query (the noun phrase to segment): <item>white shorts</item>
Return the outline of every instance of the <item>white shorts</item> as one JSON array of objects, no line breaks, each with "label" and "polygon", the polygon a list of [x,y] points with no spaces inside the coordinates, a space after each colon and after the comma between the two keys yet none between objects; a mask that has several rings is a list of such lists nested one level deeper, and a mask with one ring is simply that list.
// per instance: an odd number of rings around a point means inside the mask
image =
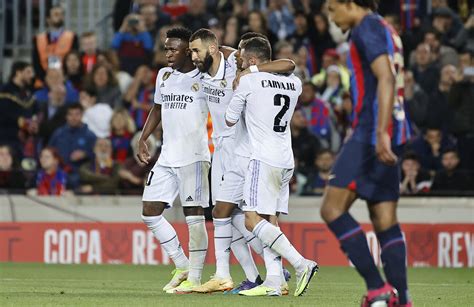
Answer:
[{"label": "white shorts", "polygon": [[249,164],[246,176],[244,190],[244,197],[245,203],[242,208],[243,211],[252,211],[266,215],[276,215],[277,212],[284,214],[288,214],[289,188],[289,183],[293,173],[293,169],[286,169],[274,167],[258,160],[251,160]]},{"label": "white shorts", "polygon": [[233,203],[240,206],[242,204],[245,179],[246,174],[249,163],[249,158],[240,156],[235,154],[231,156],[231,159],[227,160],[225,172],[220,183],[215,200],[229,203]]},{"label": "white shorts", "polygon": [[229,164],[228,163],[232,160],[234,143],[234,137],[220,137],[213,140],[215,148],[212,160],[211,175],[211,187],[212,201],[215,206],[215,204],[221,182],[223,181],[223,177]]},{"label": "white shorts", "polygon": [[171,207],[178,194],[180,195],[180,200],[183,207],[199,206],[205,208],[209,206],[209,187],[208,176],[210,163],[205,161],[201,161],[182,167],[165,167],[156,163],[150,172],[147,179],[144,190],[142,200],[146,201],[163,202],[167,204],[167,207]]}]

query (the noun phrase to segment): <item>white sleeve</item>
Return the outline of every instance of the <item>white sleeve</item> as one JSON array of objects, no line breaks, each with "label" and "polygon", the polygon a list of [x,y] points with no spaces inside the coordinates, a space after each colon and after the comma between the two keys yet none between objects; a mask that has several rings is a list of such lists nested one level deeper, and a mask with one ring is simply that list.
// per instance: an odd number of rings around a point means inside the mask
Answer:
[{"label": "white sleeve", "polygon": [[161,84],[161,82],[160,82],[163,76],[163,71],[165,70],[160,70],[157,75],[155,83],[155,84],[154,103],[157,104],[161,105],[162,104],[160,88]]},{"label": "white sleeve", "polygon": [[236,56],[237,50],[235,50],[228,56],[227,61],[233,70],[237,71],[237,67]]},{"label": "white sleeve", "polygon": [[234,93],[232,99],[227,108],[225,116],[226,121],[230,123],[236,123],[239,119],[244,108],[247,98],[251,93],[251,88],[250,75],[246,75],[241,78],[240,82],[238,87]]}]

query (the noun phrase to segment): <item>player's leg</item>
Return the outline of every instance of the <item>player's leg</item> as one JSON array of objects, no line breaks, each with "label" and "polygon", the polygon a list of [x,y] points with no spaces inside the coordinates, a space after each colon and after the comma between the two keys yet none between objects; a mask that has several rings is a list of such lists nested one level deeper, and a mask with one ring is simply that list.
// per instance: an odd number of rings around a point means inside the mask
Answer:
[{"label": "player's leg", "polygon": [[405,242],[396,214],[397,202],[393,201],[388,201],[375,204],[369,204],[370,217],[381,247],[381,257],[386,278],[389,283],[397,289],[399,298],[399,303],[403,306],[409,304],[410,300],[408,292],[406,262],[406,247]]},{"label": "player's leg", "polygon": [[[284,268],[282,263],[281,262],[280,269],[280,282],[282,295],[288,295],[289,293],[289,287],[288,282],[291,277],[291,275],[289,271]],[[281,232],[281,230],[278,223],[278,218],[280,214],[278,211],[276,216],[270,216],[269,222],[276,226]],[[288,190],[288,197],[283,196],[283,201],[284,201],[288,202],[289,192],[289,188]]]},{"label": "player's leg", "polygon": [[162,290],[166,291],[178,286],[181,282],[187,278],[189,267],[189,262],[182,248],[175,230],[162,214],[165,208],[171,206],[177,195],[178,191],[174,176],[170,169],[156,165],[150,173],[143,194],[143,202],[142,219],[153,234],[156,239],[160,242],[161,246],[172,260],[176,267],[173,278]]},{"label": "player's leg", "polygon": [[216,269],[215,278],[224,279],[231,279],[229,263],[230,261],[230,255],[232,239],[232,213],[237,204],[219,201],[216,201],[216,204],[212,211],[214,228],[214,241],[215,245]]}]

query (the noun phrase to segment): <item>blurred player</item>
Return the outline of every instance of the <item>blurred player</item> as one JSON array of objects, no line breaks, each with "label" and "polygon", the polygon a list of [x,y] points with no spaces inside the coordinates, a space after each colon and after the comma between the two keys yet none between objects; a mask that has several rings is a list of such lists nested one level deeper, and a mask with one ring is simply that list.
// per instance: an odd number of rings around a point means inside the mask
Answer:
[{"label": "blurred player", "polygon": [[[227,127],[224,119],[225,111],[233,95],[232,85],[237,72],[235,51],[226,59],[223,53],[219,51],[217,38],[210,30],[202,29],[195,32],[189,41],[193,60],[198,68],[203,73],[202,82],[202,89],[206,96],[213,122],[213,141],[215,145],[215,150],[212,162],[211,177],[212,191],[214,207],[213,212],[213,218],[215,229],[214,235],[216,258],[216,272],[212,279],[201,286],[194,289],[194,291],[203,293],[232,290],[234,286],[230,273],[229,264],[230,251],[231,247],[245,272],[247,280],[236,288],[236,291],[253,287],[262,282],[247,246],[239,245],[241,236],[234,236],[239,231],[258,253],[262,254],[262,246],[258,240],[254,240],[255,236],[245,228],[243,213],[234,211],[242,200],[244,178],[241,173],[247,168],[249,155],[248,147],[236,146],[236,142],[241,136],[235,134],[235,128]],[[259,69],[286,72],[294,69],[294,63],[282,60],[274,65],[267,65]]]},{"label": "blurred player", "polygon": [[[396,154],[410,136],[410,128],[404,113],[403,100],[403,54],[401,40],[392,28],[378,15],[374,13],[376,6],[376,0],[329,0],[329,17],[344,31],[351,29],[351,38],[348,65],[352,72],[351,87],[354,104],[353,121],[353,134],[343,147],[332,170],[321,210],[321,215],[340,242],[342,248],[366,282],[368,291],[361,306],[398,306],[392,286],[398,290],[400,306],[411,306],[408,295],[406,269],[406,249],[404,240],[396,215],[396,209],[399,196],[399,173]],[[371,220],[381,246],[381,255],[384,270],[388,283],[384,282],[371,256],[365,235],[360,226],[348,212],[357,197],[367,200]]]},{"label": "blurred player", "polygon": [[[145,141],[161,122],[163,127],[163,143],[160,157],[148,176],[143,195],[143,221],[153,233],[176,266],[172,280],[162,289],[168,293],[187,293],[200,284],[201,276],[208,245],[208,240],[203,209],[209,205],[209,194],[208,173],[210,165],[210,155],[208,147],[206,126],[208,110],[205,98],[200,89],[200,73],[193,64],[188,47],[191,33],[188,29],[175,28],[168,31],[165,46],[166,55],[169,67],[160,70],[156,79],[154,105],[145,124],[139,143],[139,160],[148,164],[151,158]],[[162,215],[164,209],[171,207],[178,193],[180,198],[189,231],[189,262],[183,251],[175,230]]]},{"label": "blurred player", "polygon": [[[281,266],[281,255],[293,265],[296,271],[297,285],[295,296],[303,294],[318,267],[315,262],[305,259],[291,244],[278,227],[268,222],[271,216],[275,216],[279,213],[288,214],[289,181],[293,175],[294,161],[291,143],[291,135],[288,123],[292,116],[299,96],[302,90],[301,82],[295,75],[287,76],[258,72],[243,76],[225,115],[227,126],[233,126],[242,119],[241,114],[245,111],[245,119],[250,141],[250,163],[247,170],[244,188],[244,196],[245,202],[242,208],[245,212],[247,228],[269,248],[264,248],[264,256],[267,273],[265,281],[262,285],[249,290],[242,291],[238,294],[249,296],[281,296],[280,282]],[[248,40],[242,46],[241,55],[243,68],[255,69],[254,65],[269,62],[271,58],[271,48],[268,40],[256,37]]]}]

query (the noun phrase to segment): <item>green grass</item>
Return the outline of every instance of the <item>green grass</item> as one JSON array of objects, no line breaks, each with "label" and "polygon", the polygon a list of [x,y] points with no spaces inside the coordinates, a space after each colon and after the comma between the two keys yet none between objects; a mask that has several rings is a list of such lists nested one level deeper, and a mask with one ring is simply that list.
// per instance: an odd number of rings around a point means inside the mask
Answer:
[{"label": "green grass", "polygon": [[[59,305],[88,306],[145,306],[245,306],[249,307],[276,306],[357,306],[364,291],[363,282],[352,268],[323,267],[313,280],[306,294],[301,297],[266,297],[252,298],[219,294],[207,294],[171,295],[163,293],[161,289],[170,277],[171,266],[91,265],[57,265],[0,263],[0,306],[55,306]],[[409,277],[411,293],[417,306],[474,306],[474,274],[472,269],[436,269],[421,268],[409,270]],[[241,269],[234,265],[232,272],[235,282],[240,281],[243,277]],[[207,266],[203,276],[207,278],[212,274],[214,267]],[[290,284],[292,292],[294,289],[294,278]]]}]

